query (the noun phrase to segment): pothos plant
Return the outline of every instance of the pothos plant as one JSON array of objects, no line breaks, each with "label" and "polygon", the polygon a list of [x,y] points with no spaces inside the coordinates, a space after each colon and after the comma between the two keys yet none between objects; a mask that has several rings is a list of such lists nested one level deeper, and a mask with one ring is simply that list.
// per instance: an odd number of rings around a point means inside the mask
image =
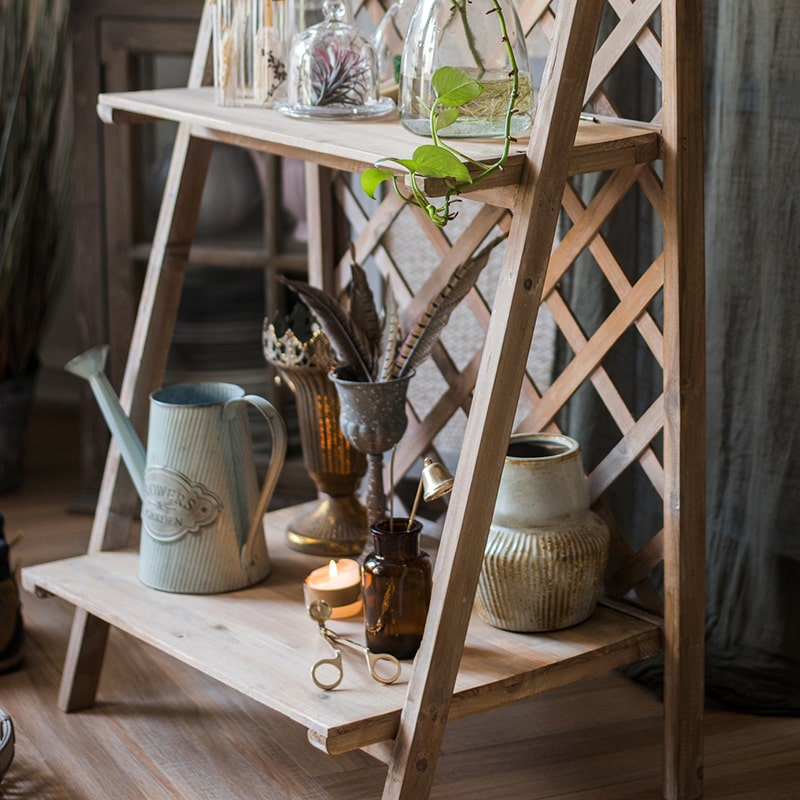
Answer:
[{"label": "pothos plant", "polygon": [[[457,215],[450,206],[461,191],[503,168],[514,140],[511,134],[512,119],[517,110],[517,102],[520,95],[518,64],[509,39],[506,21],[498,0],[491,0],[492,7],[487,13],[496,13],[500,32],[510,63],[509,79],[511,86],[504,122],[503,146],[500,156],[492,163],[476,161],[442,139],[440,133],[457,120],[463,107],[480,96],[484,90],[483,85],[460,69],[449,66],[440,67],[433,74],[431,82],[435,100],[430,107],[423,105],[429,116],[431,143],[416,148],[411,158],[391,156],[380,159],[361,175],[361,186],[368,196],[374,199],[377,188],[385,181],[391,181],[395,192],[408,204],[422,208],[436,225],[442,227]],[[438,178],[444,181],[446,192],[437,202],[427,195],[418,178]],[[407,176],[384,165],[394,164],[407,169]],[[451,0],[455,8],[459,9],[459,0]]]}]

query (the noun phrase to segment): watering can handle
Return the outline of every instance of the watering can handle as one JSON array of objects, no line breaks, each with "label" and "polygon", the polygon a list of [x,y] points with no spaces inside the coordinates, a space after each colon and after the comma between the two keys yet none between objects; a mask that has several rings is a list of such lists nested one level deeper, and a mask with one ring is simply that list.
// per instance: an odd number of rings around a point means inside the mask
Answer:
[{"label": "watering can handle", "polygon": [[272,438],[272,445],[270,462],[256,507],[241,554],[241,563],[244,568],[251,564],[254,544],[263,524],[263,516],[276,486],[284,462],[287,446],[287,437],[285,423],[272,404],[260,396],[249,394],[226,402],[223,414],[227,416],[234,413],[235,404],[243,402],[255,407],[265,418],[269,426]]}]

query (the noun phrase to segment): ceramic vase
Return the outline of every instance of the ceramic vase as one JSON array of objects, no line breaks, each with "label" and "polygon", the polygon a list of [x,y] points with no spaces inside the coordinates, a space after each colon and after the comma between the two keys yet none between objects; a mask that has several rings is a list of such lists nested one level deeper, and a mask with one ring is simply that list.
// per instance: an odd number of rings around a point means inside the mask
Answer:
[{"label": "ceramic vase", "polygon": [[578,442],[567,436],[551,434],[520,434],[512,437],[505,460],[476,595],[476,609],[480,617],[493,626],[511,631],[536,632],[555,630],[578,624],[592,615],[601,592],[609,554],[610,534],[607,526],[589,507],[589,495]]}]

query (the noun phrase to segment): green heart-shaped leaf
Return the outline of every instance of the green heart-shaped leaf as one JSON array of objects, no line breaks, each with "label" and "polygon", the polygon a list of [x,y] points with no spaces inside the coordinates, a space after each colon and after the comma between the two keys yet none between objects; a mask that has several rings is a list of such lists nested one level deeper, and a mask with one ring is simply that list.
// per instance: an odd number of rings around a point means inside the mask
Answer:
[{"label": "green heart-shaped leaf", "polygon": [[471,183],[472,179],[466,166],[450,152],[434,145],[422,145],[414,151],[413,158],[416,165],[416,172],[425,177],[452,178],[459,183]]},{"label": "green heart-shaped leaf", "polygon": [[406,168],[409,172],[413,172],[418,171],[419,163],[414,159],[416,158],[408,159],[394,158],[396,159],[392,159],[394,162]]},{"label": "green heart-shaped leaf", "polygon": [[392,178],[394,173],[389,170],[374,168],[369,168],[361,174],[360,179],[361,186],[365,193],[371,198],[375,199],[375,192],[378,186],[383,182]]},{"label": "green heart-shaped leaf", "polygon": [[435,123],[437,132],[442,130],[455,123],[459,116],[459,108],[448,108],[435,115]]},{"label": "green heart-shaped leaf", "polygon": [[432,78],[432,87],[439,102],[448,107],[460,107],[478,97],[483,91],[483,86],[461,70],[453,67],[444,66],[436,70]]}]

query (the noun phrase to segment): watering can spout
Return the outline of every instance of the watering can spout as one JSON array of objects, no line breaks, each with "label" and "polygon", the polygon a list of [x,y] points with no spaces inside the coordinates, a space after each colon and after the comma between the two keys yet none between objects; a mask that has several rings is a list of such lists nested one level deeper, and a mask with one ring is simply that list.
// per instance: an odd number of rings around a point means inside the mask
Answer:
[{"label": "watering can spout", "polygon": [[65,365],[65,370],[88,381],[105,420],[118,445],[124,462],[132,479],[140,498],[144,499],[144,476],[146,461],[145,449],[123,409],[104,371],[109,347],[105,345],[93,348],[74,358]]}]

